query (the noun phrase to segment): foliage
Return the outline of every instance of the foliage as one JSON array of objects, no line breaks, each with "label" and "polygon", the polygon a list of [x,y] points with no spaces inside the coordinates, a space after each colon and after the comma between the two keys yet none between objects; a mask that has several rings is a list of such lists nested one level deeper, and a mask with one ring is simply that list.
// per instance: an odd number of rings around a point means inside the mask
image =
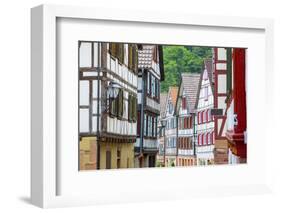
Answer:
[{"label": "foliage", "polygon": [[185,72],[197,73],[201,72],[204,58],[212,58],[212,49],[207,47],[200,47],[178,46],[163,46],[164,67],[165,75],[165,80],[161,84],[161,92],[167,92],[170,85],[171,86],[178,86],[181,72]]}]

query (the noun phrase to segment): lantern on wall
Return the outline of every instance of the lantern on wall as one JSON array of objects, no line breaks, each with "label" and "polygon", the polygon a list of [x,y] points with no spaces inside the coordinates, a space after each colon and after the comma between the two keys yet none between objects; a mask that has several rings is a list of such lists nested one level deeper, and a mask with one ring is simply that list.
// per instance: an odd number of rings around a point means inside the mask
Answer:
[{"label": "lantern on wall", "polygon": [[110,98],[114,98],[115,99],[118,95],[119,91],[121,87],[117,82],[111,81],[108,86],[108,95]]}]

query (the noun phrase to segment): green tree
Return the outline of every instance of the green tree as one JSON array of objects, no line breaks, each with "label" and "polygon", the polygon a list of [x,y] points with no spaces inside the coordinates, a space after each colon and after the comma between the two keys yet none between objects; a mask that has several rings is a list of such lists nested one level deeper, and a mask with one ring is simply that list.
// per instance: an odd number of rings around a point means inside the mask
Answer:
[{"label": "green tree", "polygon": [[179,83],[180,75],[182,72],[186,72],[197,73],[201,72],[204,58],[211,58],[212,54],[211,48],[201,47],[176,46],[164,46],[163,51],[164,61],[165,81],[161,83],[161,92],[167,92],[170,86],[177,86]]}]

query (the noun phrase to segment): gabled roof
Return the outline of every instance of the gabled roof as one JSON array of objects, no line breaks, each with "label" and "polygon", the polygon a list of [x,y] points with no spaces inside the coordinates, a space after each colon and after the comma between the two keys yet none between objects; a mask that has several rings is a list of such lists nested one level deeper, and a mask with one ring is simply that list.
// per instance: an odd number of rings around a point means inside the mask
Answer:
[{"label": "gabled roof", "polygon": [[211,84],[212,89],[213,91],[213,63],[212,59],[205,59],[204,62],[204,67],[202,68],[207,69],[209,79]]},{"label": "gabled roof", "polygon": [[197,108],[200,92],[200,90],[202,82],[204,71],[207,70],[208,76],[208,80],[209,78],[211,88],[213,93],[214,93],[213,75],[213,66],[212,59],[205,59],[203,63],[202,71],[201,71],[199,83],[198,88],[196,99],[195,106],[195,108]]},{"label": "gabled roof", "polygon": [[156,45],[144,44],[139,47],[138,54],[138,68],[143,68],[148,69],[152,67],[153,56],[154,52],[154,48],[158,48],[159,58],[160,77],[161,81],[165,80],[164,79],[164,73],[163,54],[162,45]]},{"label": "gabled roof", "polygon": [[180,106],[180,101],[183,94],[183,93],[187,94],[187,105],[190,113],[192,113],[194,112],[196,107],[195,107],[197,95],[199,88],[199,83],[201,74],[197,73],[182,73],[181,75],[181,79],[179,92],[177,100],[176,109],[176,111],[178,111]]},{"label": "gabled roof", "polygon": [[156,45],[142,45],[142,49],[140,50],[138,50],[138,67],[141,68],[150,68],[152,66],[153,54],[153,50],[155,46]]},{"label": "gabled roof", "polygon": [[172,103],[174,106],[175,108],[177,99],[178,91],[178,87],[169,87],[168,96],[168,98],[171,98]]}]

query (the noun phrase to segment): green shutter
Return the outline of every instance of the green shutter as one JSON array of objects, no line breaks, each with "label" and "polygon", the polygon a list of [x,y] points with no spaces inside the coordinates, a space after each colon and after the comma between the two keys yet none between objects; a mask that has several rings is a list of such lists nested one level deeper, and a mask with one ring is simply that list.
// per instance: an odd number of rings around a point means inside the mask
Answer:
[{"label": "green shutter", "polygon": [[137,47],[135,44],[133,47],[133,52],[132,50],[133,54],[133,64],[132,68],[135,73],[137,73],[138,69],[138,56]]},{"label": "green shutter", "polygon": [[123,64],[124,62],[124,45],[122,44],[119,45],[120,55],[120,63]]},{"label": "green shutter", "polygon": [[232,50],[231,48],[227,48],[227,94],[229,95],[231,94],[232,86]]},{"label": "green shutter", "polygon": [[133,97],[133,121],[136,122],[137,120],[137,99],[134,95]]},{"label": "green shutter", "polygon": [[133,61],[133,51],[132,44],[129,44],[128,47],[128,68],[131,69],[132,69]]}]

